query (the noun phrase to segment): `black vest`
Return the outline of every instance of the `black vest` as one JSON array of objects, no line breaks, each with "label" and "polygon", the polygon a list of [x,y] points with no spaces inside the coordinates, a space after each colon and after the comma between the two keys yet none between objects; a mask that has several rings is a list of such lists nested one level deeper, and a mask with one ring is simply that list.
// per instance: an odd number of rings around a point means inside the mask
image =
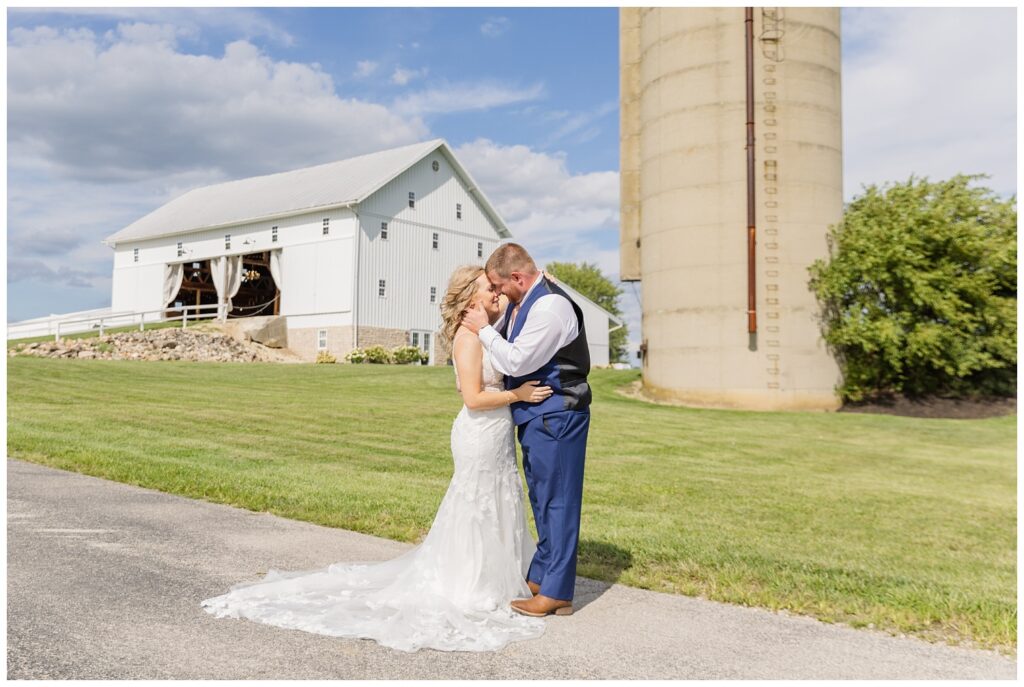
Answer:
[{"label": "black vest", "polygon": [[549,294],[557,294],[569,300],[578,321],[578,336],[560,349],[538,370],[519,376],[505,376],[506,389],[515,389],[530,380],[539,380],[541,384],[552,387],[553,394],[542,403],[515,402],[510,406],[515,424],[520,425],[539,415],[566,410],[584,411],[588,408],[592,399],[592,393],[587,379],[590,369],[590,357],[582,309],[556,284],[544,276],[521,305],[514,327],[510,331],[508,326],[514,304],[509,303],[501,335],[512,344],[522,329],[532,307],[539,297]]}]

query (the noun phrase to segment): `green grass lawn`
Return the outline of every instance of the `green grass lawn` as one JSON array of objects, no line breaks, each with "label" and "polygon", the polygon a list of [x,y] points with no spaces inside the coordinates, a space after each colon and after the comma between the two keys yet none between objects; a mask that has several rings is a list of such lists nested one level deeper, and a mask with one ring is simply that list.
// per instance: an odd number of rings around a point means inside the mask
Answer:
[{"label": "green grass lawn", "polygon": [[[601,370],[592,375],[595,393],[587,458],[579,574],[661,591],[808,614],[821,619],[1016,652],[1016,418],[941,420],[839,413],[761,413],[658,406],[620,396],[614,389],[636,380],[638,372]],[[188,496],[413,543],[427,532],[452,473],[448,431],[461,404],[449,368],[251,363],[207,363],[44,359],[21,356],[8,359],[8,451],[12,457]]]}]

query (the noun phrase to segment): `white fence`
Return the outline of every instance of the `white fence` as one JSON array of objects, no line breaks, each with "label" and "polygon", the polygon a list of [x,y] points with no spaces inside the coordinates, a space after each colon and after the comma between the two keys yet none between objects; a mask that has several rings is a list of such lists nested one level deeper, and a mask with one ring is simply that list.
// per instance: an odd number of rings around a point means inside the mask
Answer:
[{"label": "white fence", "polygon": [[[222,321],[226,318],[226,302],[221,304],[193,305],[136,312],[106,312],[87,317],[72,317],[89,311],[16,323],[8,325],[8,339],[14,339],[53,335],[58,342],[62,335],[96,331],[101,337],[106,329],[138,325],[141,332],[146,324],[153,324],[172,321],[181,321],[183,329],[191,321],[216,318]],[[181,315],[169,317],[165,314],[169,311],[181,311]]]}]

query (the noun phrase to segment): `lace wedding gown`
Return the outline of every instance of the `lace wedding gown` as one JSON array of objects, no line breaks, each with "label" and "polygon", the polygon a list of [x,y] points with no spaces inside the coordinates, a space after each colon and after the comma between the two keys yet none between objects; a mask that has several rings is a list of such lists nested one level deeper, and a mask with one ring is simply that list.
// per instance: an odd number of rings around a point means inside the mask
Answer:
[{"label": "lace wedding gown", "polygon": [[[524,494],[516,463],[510,408],[472,411],[463,406],[451,429],[454,474],[425,540],[391,561],[367,563],[336,563],[321,569],[285,572],[271,569],[262,580],[235,584],[227,594],[202,601],[200,606],[217,617],[243,618],[277,626],[339,637],[371,638],[386,646],[406,651],[428,648],[450,651],[485,651],[498,649],[513,641],[537,638],[544,632],[544,620],[520,615],[510,609],[509,601],[532,596],[524,579],[536,548],[525,519]],[[483,378],[486,391],[502,391],[502,377],[491,367],[488,353],[484,349]]]}]

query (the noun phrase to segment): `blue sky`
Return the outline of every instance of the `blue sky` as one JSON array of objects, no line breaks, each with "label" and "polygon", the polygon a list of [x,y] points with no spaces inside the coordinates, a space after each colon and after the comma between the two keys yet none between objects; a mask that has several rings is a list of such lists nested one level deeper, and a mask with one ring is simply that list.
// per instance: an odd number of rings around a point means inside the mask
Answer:
[{"label": "blue sky", "polygon": [[[618,273],[618,9],[380,8],[248,9],[116,8],[112,9],[8,9],[8,321],[110,305],[111,250],[98,241],[193,186],[315,164],[435,137],[445,137],[497,206],[515,234],[540,260],[595,260],[610,277]],[[1016,9],[843,9],[844,176],[847,200],[865,183],[905,179],[911,172],[941,179],[959,171],[991,173],[990,186],[1007,195],[1016,191]],[[630,286],[622,298],[634,342],[639,339],[639,311]]]}]

